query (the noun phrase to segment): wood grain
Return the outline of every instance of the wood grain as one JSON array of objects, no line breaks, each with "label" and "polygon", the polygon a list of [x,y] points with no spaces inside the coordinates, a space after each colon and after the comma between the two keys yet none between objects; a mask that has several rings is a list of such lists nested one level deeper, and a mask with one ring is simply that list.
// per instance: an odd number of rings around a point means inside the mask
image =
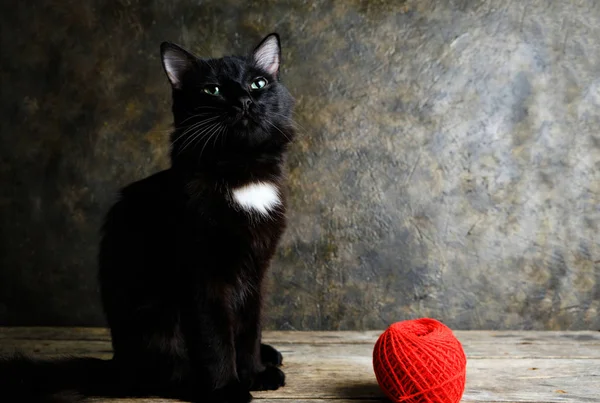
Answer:
[{"label": "wood grain", "polygon": [[[467,387],[463,398],[463,402],[600,402],[600,334],[596,332],[521,332],[455,331],[462,343],[468,356]],[[372,348],[380,331],[368,332],[265,332],[264,339],[282,351],[284,358],[284,369],[287,375],[287,386],[277,391],[254,393],[255,399],[269,403],[300,402],[371,403],[385,399],[375,380],[372,365]],[[0,355],[17,350],[43,357],[62,355],[88,355],[108,359],[111,355],[109,337],[106,329],[64,328],[0,328]],[[116,400],[96,399],[97,402],[126,403],[158,403],[167,401],[158,399]]]},{"label": "wood grain", "polygon": [[[470,331],[459,331],[453,332],[462,342],[477,343],[486,343],[490,340],[494,340],[494,343],[525,343],[534,341],[548,343],[576,343],[583,342],[600,344],[600,331]],[[280,344],[359,344],[364,343],[373,344],[383,330],[374,331],[312,331],[308,332],[298,331],[266,331],[265,336],[269,341]],[[0,339],[11,339],[20,340],[24,339],[39,340],[110,340],[110,335],[108,329],[95,327],[4,327],[0,326]]]}]

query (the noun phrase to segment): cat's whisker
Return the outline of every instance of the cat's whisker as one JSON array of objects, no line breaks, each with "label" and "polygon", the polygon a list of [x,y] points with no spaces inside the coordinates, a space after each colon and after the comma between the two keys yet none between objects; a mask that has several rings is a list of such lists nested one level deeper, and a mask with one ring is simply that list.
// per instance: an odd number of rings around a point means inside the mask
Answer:
[{"label": "cat's whisker", "polygon": [[[176,139],[172,142],[172,146],[176,145],[178,141],[183,139],[181,146],[183,147],[184,146],[195,136],[204,129],[210,126],[211,126],[211,122],[206,122],[202,124],[200,124],[192,128],[189,129],[194,131],[188,135],[182,134]],[[189,130],[185,132],[189,132]]]},{"label": "cat's whisker", "polygon": [[198,106],[194,108],[194,110],[205,109],[224,109],[219,107],[210,106],[200,105],[202,106]]},{"label": "cat's whisker", "polygon": [[196,124],[197,122],[187,125],[181,125],[181,123],[184,123],[185,121],[195,117],[206,116],[213,116],[213,114],[211,113],[207,113],[205,114],[200,114],[192,116],[191,116],[183,121],[182,121],[179,126],[176,126],[172,124],[170,124],[170,128],[166,129],[162,129],[150,130],[144,133],[147,133],[145,134],[164,133],[171,134],[176,130],[186,129]]},{"label": "cat's whisker", "polygon": [[[187,118],[180,122],[180,124],[181,124],[189,120],[197,117],[206,116],[213,116],[214,114],[210,112],[204,112],[206,113],[193,114]],[[180,126],[177,126],[177,128],[180,128]]]},{"label": "cat's whisker", "polygon": [[224,132],[227,126],[223,124],[221,129],[215,137],[213,147],[213,149],[216,148],[216,144],[218,139]]},{"label": "cat's whisker", "polygon": [[[175,139],[172,144],[173,145],[180,139],[185,138],[187,133],[193,130],[200,130],[208,126],[212,122],[222,116],[222,115],[213,118],[207,119],[204,120],[195,124],[190,127]],[[191,138],[193,135],[189,136],[187,136],[187,138]],[[188,141],[184,141],[185,144]]]},{"label": "cat's whisker", "polygon": [[218,128],[220,124],[220,122],[213,122],[210,126],[205,128],[198,133],[192,138],[191,139],[189,144],[194,144],[194,148],[200,142],[201,142],[211,135],[214,129]]},{"label": "cat's whisker", "polygon": [[179,153],[183,152],[190,144],[195,143],[196,139],[201,138],[203,138],[201,136],[206,133],[218,124],[218,122],[214,122],[202,128],[198,129],[198,131],[188,137],[184,143],[183,142],[182,147],[179,151]]},{"label": "cat's whisker", "polygon": [[226,137],[227,139],[227,135],[229,132],[229,128],[226,124],[225,126],[224,124],[225,128],[223,135],[221,137],[221,144],[223,147]]},{"label": "cat's whisker", "polygon": [[194,131],[201,128],[206,124],[211,123],[206,121],[201,121],[189,126],[180,134],[177,137],[173,142],[173,144],[180,140],[180,139],[184,139],[186,138],[186,134],[192,131]]},{"label": "cat's whisker", "polygon": [[215,117],[209,117],[211,118],[206,118],[199,121],[186,126],[185,125],[186,129],[182,134],[182,135],[186,135],[184,134],[191,129],[193,130],[195,128],[199,125],[203,124],[203,123],[211,121],[217,118]]},{"label": "cat's whisker", "polygon": [[193,124],[192,125],[192,126],[197,123],[208,122],[212,121],[213,120],[217,119],[223,115],[218,115],[210,114],[209,117],[203,119]]},{"label": "cat's whisker", "polygon": [[216,147],[216,141],[218,140],[219,136],[219,134],[222,130],[222,125],[216,132],[216,133],[213,140],[213,151]]},{"label": "cat's whisker", "polygon": [[[177,139],[172,142],[174,143],[183,137],[190,131],[197,129],[203,124],[209,122],[214,121],[225,114],[221,114],[216,116],[212,113],[206,113],[204,114],[199,114],[189,117],[183,121],[177,126],[174,126],[174,128],[162,130],[154,131],[152,132],[167,132],[173,135],[174,131],[185,130],[184,132],[178,135]],[[210,116],[210,117],[197,122],[192,123],[187,125],[182,125],[180,124],[192,118],[200,117],[202,116]]]},{"label": "cat's whisker", "polygon": [[193,136],[190,136],[178,151],[178,155],[179,154],[186,150],[185,149],[189,147],[190,145],[195,144],[197,139],[202,138],[203,134],[213,129],[216,125],[216,123],[213,123],[207,127],[194,133]]},{"label": "cat's whisker", "polygon": [[266,122],[281,133],[288,141],[292,141],[291,140],[288,135],[284,133],[281,129],[274,124],[270,122],[267,120],[264,121]]},{"label": "cat's whisker", "polygon": [[220,123],[220,122],[216,121],[218,122],[213,122],[208,126],[204,128],[200,131],[192,138],[191,139],[190,143],[195,145],[194,146],[194,147],[200,142],[205,140],[212,132],[215,128],[219,127]]},{"label": "cat's whisker", "polygon": [[222,125],[219,125],[218,129],[215,132],[214,137],[214,139],[212,135],[207,142],[209,142],[212,138],[213,142],[213,150],[214,150],[216,142],[217,138],[218,140],[219,133],[220,133],[222,129]]},{"label": "cat's whisker", "polygon": [[[205,141],[200,153],[199,158],[199,160],[202,156],[204,150],[206,146],[209,142],[212,136],[214,131],[211,131],[210,136],[207,137],[209,138]],[[221,128],[217,126],[217,129],[219,129]],[[208,136],[203,136],[206,137]]]},{"label": "cat's whisker", "polygon": [[[270,114],[277,116],[279,116],[298,126],[303,128],[304,130],[305,128],[297,122],[294,118],[280,113],[274,112],[270,112]],[[298,115],[295,113],[294,111],[294,115]]]},{"label": "cat's whisker", "polygon": [[289,117],[285,115],[273,112],[270,112],[270,114],[284,118],[288,121],[287,122],[294,126],[294,129],[300,129],[304,134],[308,133],[307,129],[304,127],[299,123],[292,118]]}]

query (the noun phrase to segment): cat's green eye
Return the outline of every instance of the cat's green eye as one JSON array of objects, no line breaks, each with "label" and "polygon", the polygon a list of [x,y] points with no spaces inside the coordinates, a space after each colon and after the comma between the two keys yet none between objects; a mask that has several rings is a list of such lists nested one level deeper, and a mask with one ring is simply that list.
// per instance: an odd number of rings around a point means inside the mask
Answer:
[{"label": "cat's green eye", "polygon": [[254,79],[250,86],[252,90],[257,90],[262,88],[266,86],[267,82],[268,81],[264,78],[262,77],[258,77]]},{"label": "cat's green eye", "polygon": [[220,95],[220,90],[218,86],[214,85],[209,85],[204,87],[203,91],[208,94],[211,95],[215,96]]}]

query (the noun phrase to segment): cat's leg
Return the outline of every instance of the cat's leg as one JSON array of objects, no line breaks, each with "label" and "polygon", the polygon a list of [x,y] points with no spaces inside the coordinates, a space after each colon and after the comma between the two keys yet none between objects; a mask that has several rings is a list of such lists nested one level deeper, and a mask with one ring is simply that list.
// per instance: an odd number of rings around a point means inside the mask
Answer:
[{"label": "cat's leg", "polygon": [[176,398],[180,396],[184,387],[182,380],[189,377],[189,365],[186,349],[177,318],[172,309],[163,307],[139,310],[134,314],[123,311],[118,321],[112,314],[110,324],[114,355],[113,359],[120,373],[119,377],[127,394],[133,396],[158,396],[170,398]]},{"label": "cat's leg", "polygon": [[250,386],[250,390],[275,390],[285,385],[285,375],[280,369],[275,366],[265,364],[262,358],[262,353],[264,350],[271,359],[277,359],[278,352],[273,348],[267,345],[261,344],[261,303],[257,296],[255,299],[250,298],[247,300],[243,310],[238,316],[241,330],[236,338],[236,347],[238,372],[241,382]]},{"label": "cat's leg", "polygon": [[181,316],[182,331],[186,344],[193,373],[196,379],[193,385],[192,398],[193,402],[246,403],[252,400],[248,386],[243,385],[238,378],[233,328],[229,308],[219,301],[194,301],[188,305],[186,310]]},{"label": "cat's leg", "polygon": [[262,363],[266,366],[281,366],[283,361],[283,357],[280,352],[270,345],[264,344],[260,344],[260,352]]}]

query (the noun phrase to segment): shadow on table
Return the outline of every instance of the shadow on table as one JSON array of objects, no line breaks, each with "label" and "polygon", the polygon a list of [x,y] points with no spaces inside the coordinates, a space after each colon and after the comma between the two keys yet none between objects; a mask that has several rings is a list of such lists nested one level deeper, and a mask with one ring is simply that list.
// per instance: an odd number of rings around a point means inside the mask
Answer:
[{"label": "shadow on table", "polygon": [[381,390],[376,382],[355,382],[350,384],[336,387],[336,395],[341,398],[362,399],[371,399],[381,401],[388,401],[385,395]]}]

